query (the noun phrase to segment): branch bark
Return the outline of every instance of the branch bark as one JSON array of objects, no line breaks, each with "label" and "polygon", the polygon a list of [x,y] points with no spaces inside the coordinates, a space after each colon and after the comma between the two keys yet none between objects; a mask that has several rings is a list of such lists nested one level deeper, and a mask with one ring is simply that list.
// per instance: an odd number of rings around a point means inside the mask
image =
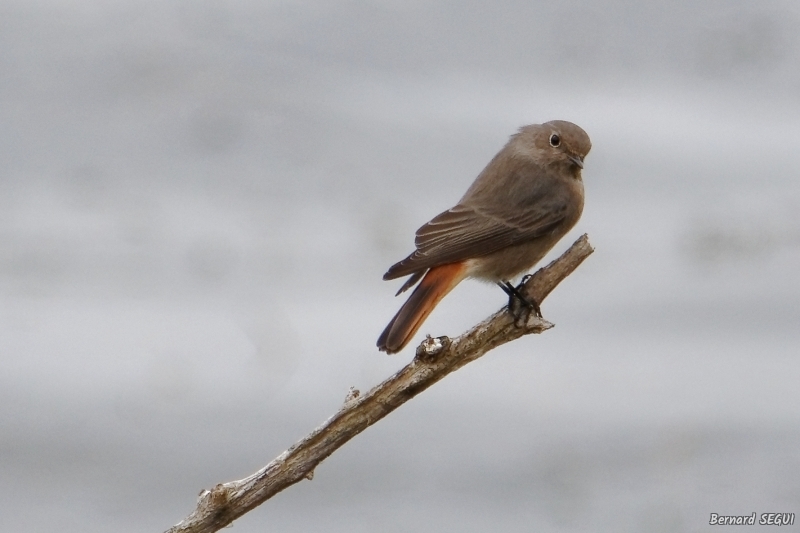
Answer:
[{"label": "branch bark", "polygon": [[[507,309],[503,308],[462,335],[453,339],[447,337],[427,338],[417,349],[415,358],[412,362],[364,395],[352,388],[341,409],[324,423],[260,470],[243,479],[220,484],[200,494],[196,509],[185,519],[169,529],[166,533],[209,533],[219,530],[289,486],[302,480],[312,478],[315,467],[340,447],[371,425],[452,372],[477,359],[492,349],[527,334],[542,333],[554,325],[532,314],[525,324],[517,325]],[[559,283],[574,271],[593,251],[585,233],[560,257],[534,274],[524,286],[522,293],[540,303]]]}]

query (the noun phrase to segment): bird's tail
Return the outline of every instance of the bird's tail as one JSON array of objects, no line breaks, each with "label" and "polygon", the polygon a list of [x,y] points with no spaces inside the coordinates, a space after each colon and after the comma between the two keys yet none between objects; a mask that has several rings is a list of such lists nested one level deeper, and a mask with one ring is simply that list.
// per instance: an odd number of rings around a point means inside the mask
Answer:
[{"label": "bird's tail", "polygon": [[466,264],[462,262],[437,266],[430,269],[405,303],[387,326],[376,342],[379,350],[392,354],[400,351],[411,339],[421,326],[424,321],[441,299],[449,293],[466,275]]}]

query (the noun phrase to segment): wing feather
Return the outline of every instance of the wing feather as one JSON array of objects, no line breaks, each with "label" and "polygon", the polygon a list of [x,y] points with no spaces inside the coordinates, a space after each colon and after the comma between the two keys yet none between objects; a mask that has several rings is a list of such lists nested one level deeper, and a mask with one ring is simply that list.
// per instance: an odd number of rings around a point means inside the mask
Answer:
[{"label": "wing feather", "polygon": [[440,214],[417,231],[415,242],[417,250],[402,261],[392,266],[383,279],[393,279],[425,270],[435,266],[483,256],[507,247],[526,242],[548,234],[559,226],[566,216],[567,203],[559,200],[553,202],[537,203],[530,209],[510,210],[459,204],[453,208]]}]

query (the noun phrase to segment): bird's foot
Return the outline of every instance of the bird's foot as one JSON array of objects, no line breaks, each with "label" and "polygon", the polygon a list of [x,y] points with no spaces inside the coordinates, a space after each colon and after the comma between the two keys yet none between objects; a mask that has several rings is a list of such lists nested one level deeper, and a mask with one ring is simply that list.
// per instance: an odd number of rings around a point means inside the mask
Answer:
[{"label": "bird's foot", "polygon": [[509,297],[508,308],[510,313],[514,318],[514,323],[516,327],[521,328],[527,323],[531,312],[540,318],[542,317],[540,306],[535,300],[522,294],[522,290],[525,283],[531,275],[526,275],[516,287],[507,281],[497,283]]}]

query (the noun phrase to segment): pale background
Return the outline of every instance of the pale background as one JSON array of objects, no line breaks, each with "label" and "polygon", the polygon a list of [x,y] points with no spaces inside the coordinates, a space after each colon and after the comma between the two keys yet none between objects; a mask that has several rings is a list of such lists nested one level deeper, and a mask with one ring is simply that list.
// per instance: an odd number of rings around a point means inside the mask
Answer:
[{"label": "pale background", "polygon": [[[584,170],[587,197],[584,217],[555,253],[586,231],[597,250],[542,306],[555,330],[502,347],[434,387],[352,441],[318,468],[314,480],[292,487],[234,524],[234,531],[422,532],[706,531],[710,513],[800,512],[800,149],[800,5],[796,2],[582,2],[365,0],[348,2],[90,1],[3,0],[0,4],[0,531],[160,532],[190,513],[199,490],[254,472],[337,410],[351,385],[366,391],[411,359],[411,348],[390,358],[373,347],[378,334],[402,302],[392,296],[400,283],[380,280],[387,267],[412,251],[414,229],[455,202],[517,126],[558,118],[577,122],[595,144]],[[420,333],[457,335],[505,303],[501,290],[472,282],[463,284],[435,311]]]}]

